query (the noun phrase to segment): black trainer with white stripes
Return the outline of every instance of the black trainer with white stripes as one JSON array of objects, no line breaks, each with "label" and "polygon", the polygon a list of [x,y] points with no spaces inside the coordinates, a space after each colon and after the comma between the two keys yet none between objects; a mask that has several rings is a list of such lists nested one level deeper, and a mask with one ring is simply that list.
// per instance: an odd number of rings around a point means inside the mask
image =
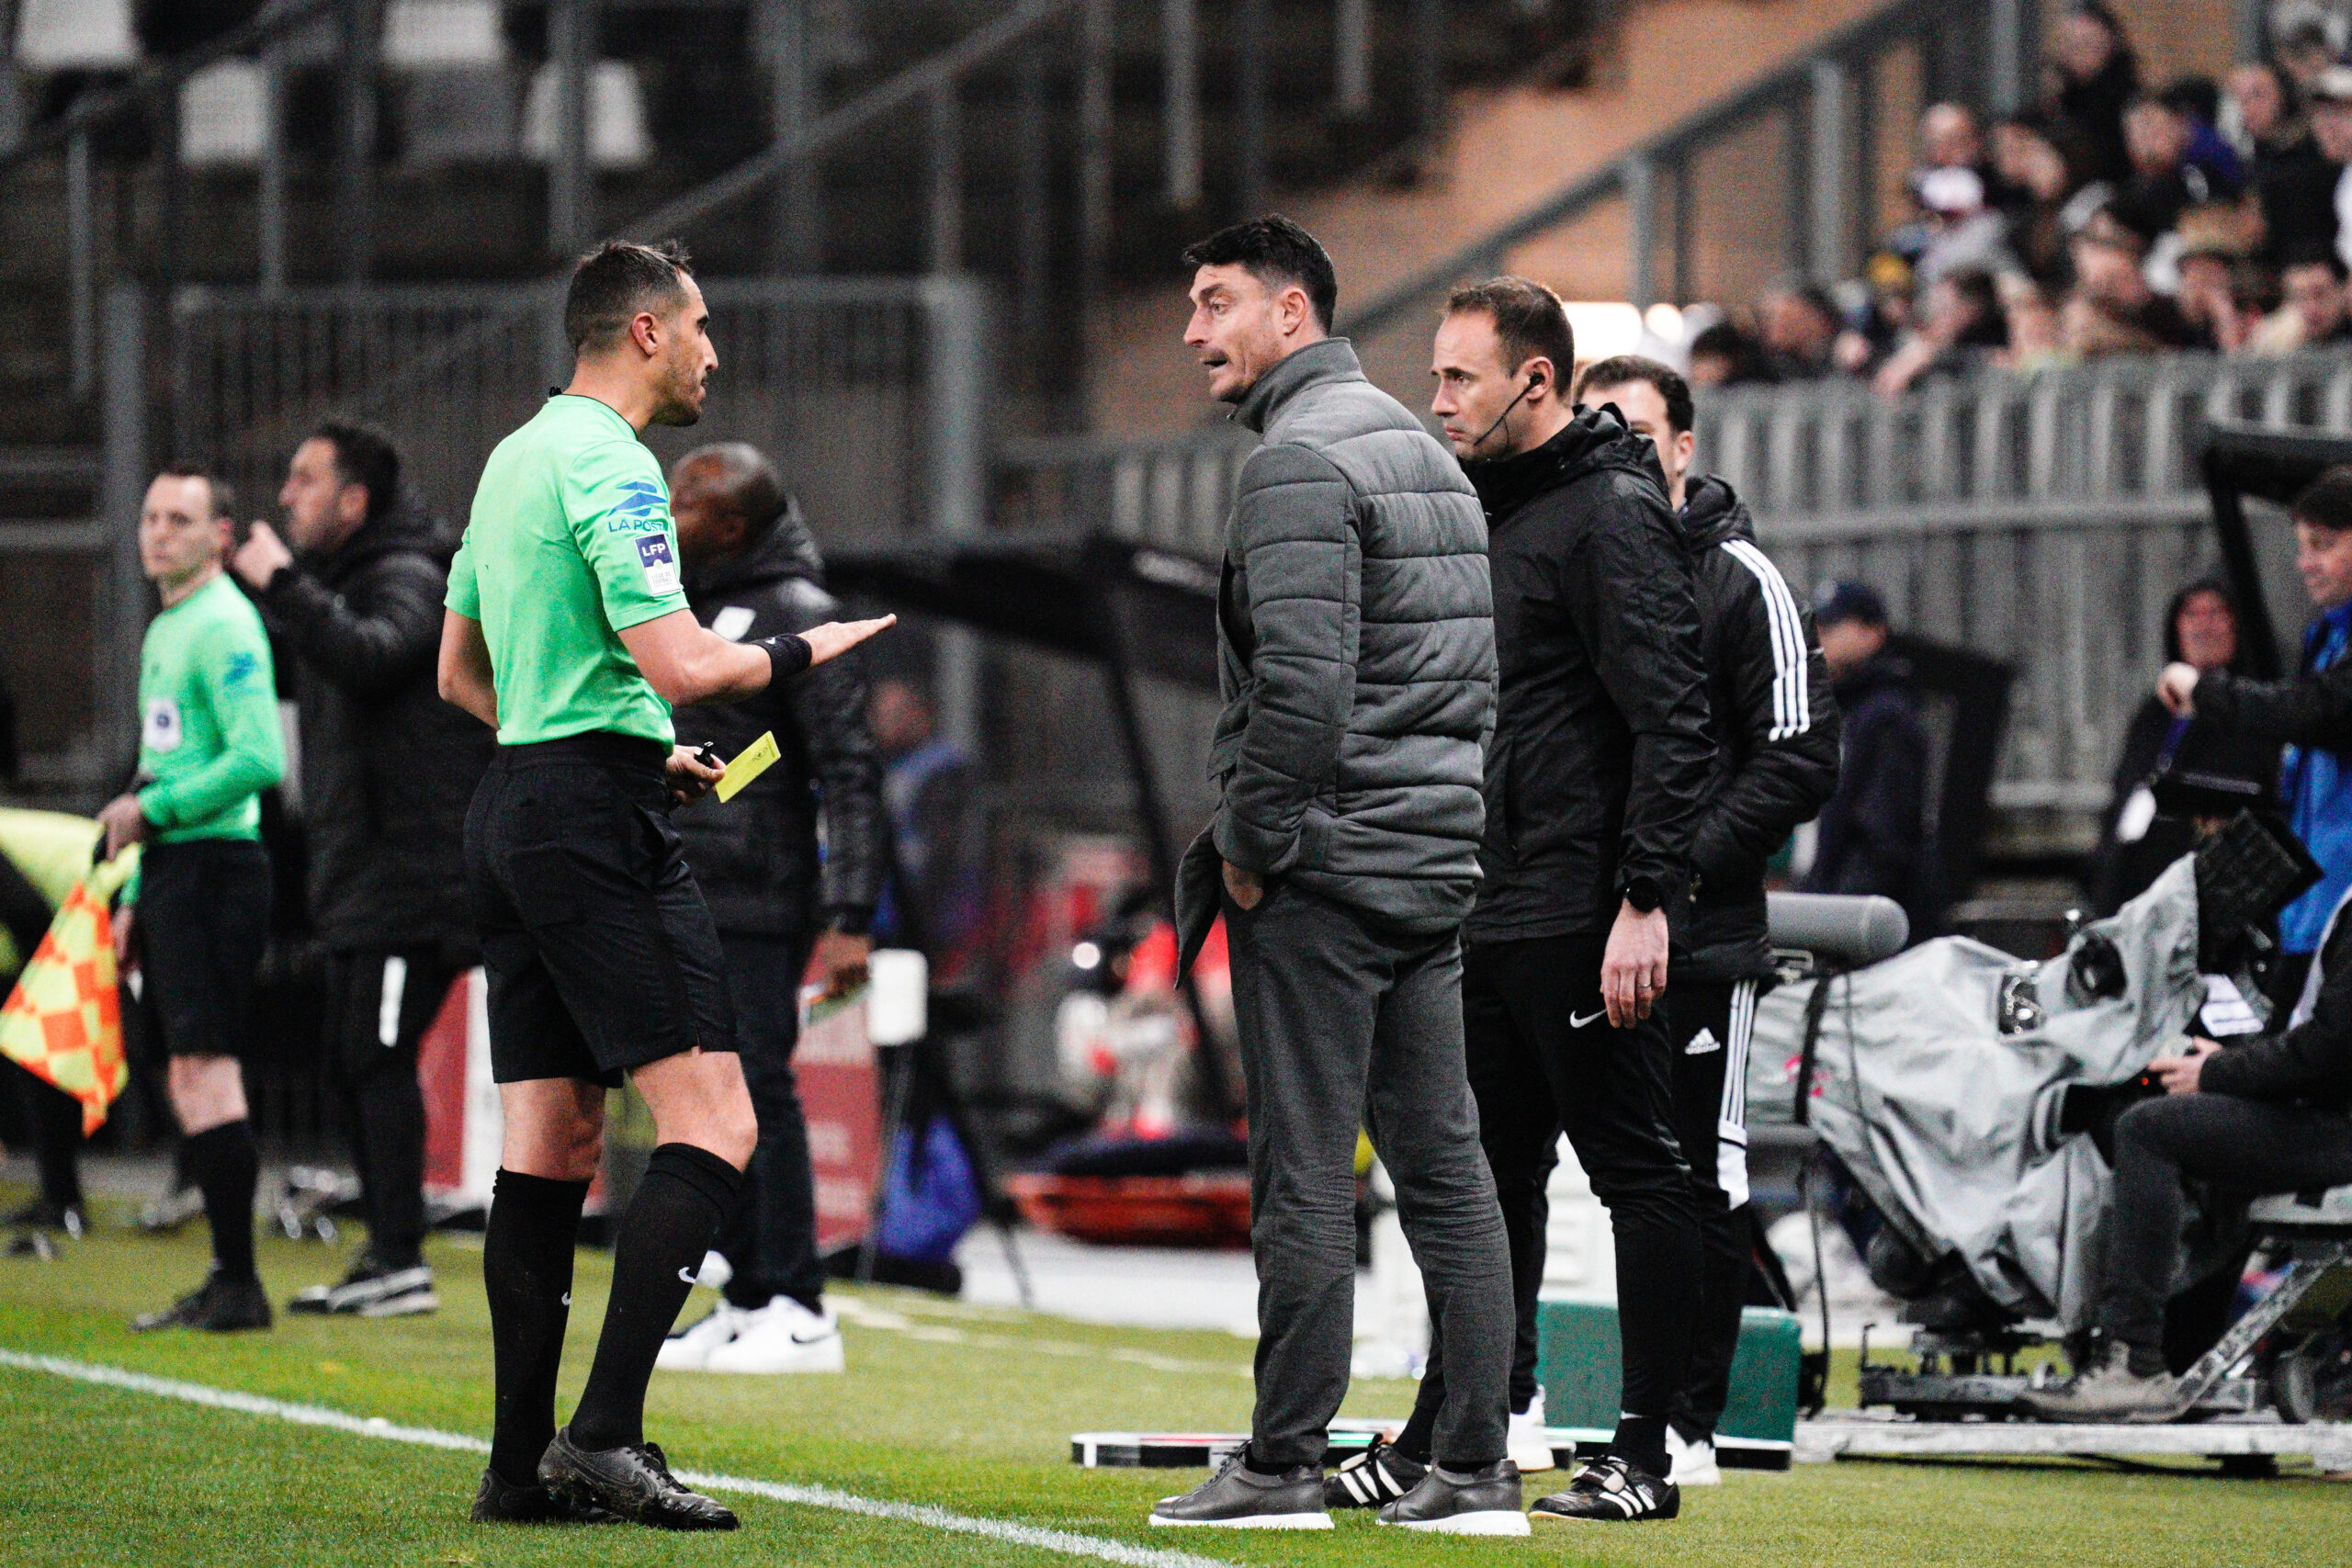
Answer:
[{"label": "black trainer with white stripes", "polygon": [[1407,1496],[1427,1473],[1429,1466],[1402,1454],[1383,1437],[1375,1436],[1366,1450],[1347,1459],[1324,1483],[1326,1506],[1332,1509],[1378,1508]]},{"label": "black trainer with white stripes", "polygon": [[1617,1454],[1610,1454],[1585,1466],[1564,1492],[1540,1499],[1529,1511],[1532,1523],[1583,1522],[1638,1522],[1675,1518],[1679,1510],[1679,1488]]}]

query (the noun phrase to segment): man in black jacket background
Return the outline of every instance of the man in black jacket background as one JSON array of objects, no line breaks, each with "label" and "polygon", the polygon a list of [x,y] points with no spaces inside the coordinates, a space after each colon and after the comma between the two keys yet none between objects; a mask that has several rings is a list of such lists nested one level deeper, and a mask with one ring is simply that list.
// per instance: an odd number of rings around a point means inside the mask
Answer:
[{"label": "man in black jacket background", "polygon": [[[1688,1358],[1700,1282],[1700,1206],[1673,1130],[1666,1010],[1670,909],[1685,896],[1690,847],[1709,788],[1712,745],[1691,580],[1654,448],[1611,411],[1572,411],[1563,380],[1574,362],[1573,336],[1559,300],[1540,284],[1506,276],[1455,292],[1435,341],[1436,412],[1487,512],[1499,675],[1498,718],[1485,766],[1487,807],[1478,899],[1465,926],[1464,1007],[1469,1072],[1510,1242],[1520,1337],[1511,1389],[1515,1412],[1534,1399],[1535,1306],[1544,1262],[1545,1185],[1563,1128],[1614,1224],[1624,1378],[1621,1417],[1608,1455],[1534,1508],[1535,1518],[1668,1518],[1679,1508],[1665,1448],[1668,1416]],[[1416,1427],[1445,1393],[1434,1354],[1417,1404]]]},{"label": "man in black jacket background", "polygon": [[1914,944],[1938,933],[1943,912],[1942,878],[1928,811],[1932,756],[1908,661],[1888,648],[1891,631],[1885,603],[1876,590],[1859,581],[1826,584],[1815,605],[1814,621],[1843,722],[1843,758],[1836,793],[1819,815],[1816,853],[1801,884],[1806,892],[1889,897],[1904,908]]},{"label": "man in black jacket background", "polygon": [[1773,982],[1765,889],[1765,864],[1798,825],[1815,817],[1837,785],[1840,725],[1825,663],[1805,613],[1757,542],[1750,513],[1726,482],[1711,476],[1685,485],[1692,456],[1692,398],[1684,378],[1659,362],[1624,355],[1590,366],[1577,392],[1585,407],[1611,405],[1657,450],[1690,559],[1716,749],[1706,804],[1692,841],[1690,897],[1676,908],[1668,1010],[1676,1131],[1700,1194],[1705,1226],[1704,1282],[1690,1364],[1676,1400],[1668,1440],[1677,1485],[1718,1483],[1713,1438],[1726,1400],[1751,1262],[1745,1104],[1746,1066],[1757,1000]]},{"label": "man in black jacket background", "polygon": [[398,451],[379,429],[331,420],[296,448],[279,497],[287,536],[257,522],[232,561],[274,632],[295,652],[301,817],[306,829],[311,923],[327,953],[326,1045],[344,1085],[368,1215],[368,1244],[344,1282],[301,1292],[289,1310],[380,1317],[432,1311],[439,1304],[423,1256],[424,1111],[416,1071],[418,1044],[457,978],[479,960],[462,879],[462,818],[492,748],[486,729],[438,698],[435,671],[447,570],[457,540],[401,485]]},{"label": "man in black jacket background", "polygon": [[[673,818],[719,933],[737,1018],[741,1059],[761,1129],[744,1191],[718,1247],[732,1269],[718,1309],[664,1343],[662,1367],[755,1374],[841,1371],[845,1362],[838,1325],[824,1306],[808,1133],[792,1070],[803,974],[829,991],[862,979],[870,950],[869,931],[885,867],[879,761],[867,728],[865,660],[853,654],[741,704],[680,708],[673,716],[679,742],[734,759],[764,731],[774,732],[782,758],[730,802],[705,801]],[[816,544],[775,468],[752,446],[726,442],[692,451],[673,468],[670,485],[690,606],[700,622],[730,641],[798,633],[838,617]]]}]

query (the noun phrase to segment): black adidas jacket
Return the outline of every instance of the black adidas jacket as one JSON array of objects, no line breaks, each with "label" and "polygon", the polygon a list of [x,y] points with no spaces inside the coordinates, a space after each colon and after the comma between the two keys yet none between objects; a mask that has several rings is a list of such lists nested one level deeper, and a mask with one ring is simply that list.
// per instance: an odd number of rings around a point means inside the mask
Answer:
[{"label": "black adidas jacket", "polygon": [[1756,543],[1749,511],[1725,481],[1710,476],[1693,482],[1679,519],[1690,563],[1715,748],[1706,803],[1691,844],[1691,897],[1677,911],[1673,978],[1712,982],[1766,977],[1771,971],[1764,882],[1766,863],[1798,825],[1814,818],[1834,792],[1838,773],[1840,720],[1810,615]]},{"label": "black adidas jacket", "polygon": [[1653,447],[1608,408],[1582,412],[1554,438],[1533,451],[1464,465],[1487,513],[1499,687],[1496,728],[1487,758],[1487,809],[1478,898],[1464,934],[1471,942],[1607,933],[1631,882],[1644,881],[1669,912],[1683,898],[1691,844],[1708,789],[1712,751],[1697,614],[1679,530],[1667,502]]}]

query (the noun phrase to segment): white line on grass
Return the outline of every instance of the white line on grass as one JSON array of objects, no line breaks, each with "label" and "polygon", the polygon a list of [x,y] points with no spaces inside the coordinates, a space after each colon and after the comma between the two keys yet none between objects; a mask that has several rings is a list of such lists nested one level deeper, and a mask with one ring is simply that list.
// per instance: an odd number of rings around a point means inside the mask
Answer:
[{"label": "white line on grass", "polygon": [[[681,1471],[680,1479],[708,1490],[750,1494],[786,1503],[907,1523],[1136,1568],[1234,1568],[1217,1560],[1043,1527],[956,1514],[936,1506],[871,1498],[825,1486],[804,1485]],[[397,1424],[381,1417],[364,1417],[321,1405],[299,1404],[103,1365],[0,1348],[0,1366],[373,1438],[470,1453],[488,1453],[489,1442],[466,1435]]]}]

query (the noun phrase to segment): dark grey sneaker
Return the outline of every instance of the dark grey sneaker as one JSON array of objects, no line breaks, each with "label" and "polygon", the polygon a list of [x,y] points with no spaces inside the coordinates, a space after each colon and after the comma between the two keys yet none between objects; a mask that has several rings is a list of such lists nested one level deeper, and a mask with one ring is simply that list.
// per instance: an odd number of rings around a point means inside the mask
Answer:
[{"label": "dark grey sneaker", "polygon": [[660,1446],[650,1443],[598,1450],[584,1450],[571,1441],[568,1426],[559,1429],[539,1463],[537,1476],[542,1487],[574,1509],[603,1508],[638,1524],[679,1530],[731,1530],[740,1527],[736,1515],[722,1505],[681,1484],[671,1473]]},{"label": "dark grey sneaker", "polygon": [[2102,1422],[2158,1423],[2175,1420],[2187,1412],[2188,1402],[2180,1394],[2177,1381],[2167,1372],[2136,1373],[2131,1369],[2129,1346],[2111,1338],[2097,1352],[2091,1361],[2064,1384],[2052,1389],[2029,1390],[2020,1401],[2036,1418],[2047,1422]]},{"label": "dark grey sneaker", "polygon": [[1434,1464],[1407,1496],[1381,1509],[1376,1522],[1427,1532],[1460,1535],[1524,1537],[1531,1533],[1528,1517],[1522,1511],[1521,1474],[1513,1461],[1504,1459],[1476,1471],[1461,1473]]},{"label": "dark grey sneaker", "polygon": [[1610,1454],[1582,1468],[1565,1492],[1541,1498],[1529,1512],[1534,1522],[1638,1522],[1673,1518],[1679,1515],[1679,1489],[1619,1455]]},{"label": "dark grey sneaker", "polygon": [[134,1333],[177,1327],[220,1333],[270,1328],[274,1317],[266,1293],[257,1278],[230,1279],[215,1269],[197,1290],[180,1298],[170,1306],[139,1316],[130,1324]]},{"label": "dark grey sneaker", "polygon": [[1376,1436],[1364,1450],[1347,1459],[1324,1483],[1324,1502],[1327,1509],[1380,1508],[1408,1495],[1428,1472],[1429,1466],[1399,1453],[1384,1437]]},{"label": "dark grey sneaker", "polygon": [[1333,1524],[1324,1507],[1324,1480],[1318,1465],[1300,1465],[1275,1476],[1260,1475],[1246,1467],[1247,1444],[1233,1453],[1211,1478],[1184,1495],[1160,1499],[1148,1518],[1152,1527],[1204,1527],[1242,1529],[1330,1529]]},{"label": "dark grey sneaker", "polygon": [[493,1471],[486,1470],[469,1515],[473,1523],[531,1524],[613,1524],[622,1522],[619,1516],[600,1507],[579,1508],[539,1485],[517,1485],[507,1482]]}]

